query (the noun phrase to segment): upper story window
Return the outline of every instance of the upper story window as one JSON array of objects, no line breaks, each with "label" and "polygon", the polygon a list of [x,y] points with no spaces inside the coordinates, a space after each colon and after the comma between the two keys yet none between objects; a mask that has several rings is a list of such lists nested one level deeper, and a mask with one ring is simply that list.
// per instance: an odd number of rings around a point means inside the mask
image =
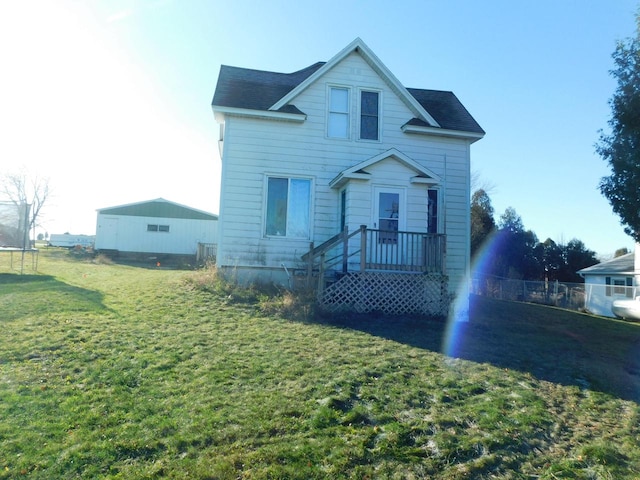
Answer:
[{"label": "upper story window", "polygon": [[350,125],[349,112],[349,89],[338,87],[330,87],[329,92],[329,108],[327,132],[328,137],[333,138],[341,138],[345,139],[349,138],[349,129]]},{"label": "upper story window", "polygon": [[362,90],[360,94],[360,139],[367,140],[379,140],[379,92],[371,91]]},{"label": "upper story window", "polygon": [[296,238],[310,238],[310,230],[311,180],[298,178],[274,177],[268,177],[267,182],[266,223],[266,235]]}]

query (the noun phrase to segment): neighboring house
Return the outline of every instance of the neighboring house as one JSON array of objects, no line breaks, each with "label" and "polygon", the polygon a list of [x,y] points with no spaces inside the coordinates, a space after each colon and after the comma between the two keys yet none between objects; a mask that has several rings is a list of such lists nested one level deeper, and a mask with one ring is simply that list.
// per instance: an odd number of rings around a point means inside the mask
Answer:
[{"label": "neighboring house", "polygon": [[[326,63],[320,62],[293,73],[276,73],[222,65],[211,107],[220,126],[219,144],[222,162],[220,225],[217,266],[243,281],[262,281],[293,285],[318,281],[324,305],[351,306],[358,310],[394,310],[389,304],[398,304],[397,312],[434,311],[432,304],[449,300],[468,275],[470,258],[470,145],[483,137],[485,133],[452,92],[405,88],[361,39],[355,40]],[[424,290],[431,290],[437,299],[428,296],[416,301]],[[380,298],[368,298],[376,289]]]},{"label": "neighboring house", "polygon": [[218,215],[213,214],[158,198],[158,199],[99,209],[97,215],[97,224],[95,242],[95,250],[123,253],[137,253],[183,255],[197,255],[198,244],[217,244]]},{"label": "neighboring house", "polygon": [[585,280],[585,292],[586,296],[585,305],[586,310],[594,314],[611,317],[615,317],[611,309],[614,300],[629,298],[635,298],[640,292],[637,293],[638,279],[640,275],[640,258],[638,244],[633,252],[577,271]]}]

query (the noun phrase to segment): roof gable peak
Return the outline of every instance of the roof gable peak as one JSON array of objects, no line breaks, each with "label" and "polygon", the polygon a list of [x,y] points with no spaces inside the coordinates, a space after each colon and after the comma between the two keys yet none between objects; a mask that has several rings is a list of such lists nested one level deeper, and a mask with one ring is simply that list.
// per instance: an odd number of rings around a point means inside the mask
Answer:
[{"label": "roof gable peak", "polygon": [[289,104],[292,100],[320,77],[353,52],[357,52],[389,86],[418,118],[426,122],[429,126],[436,127],[441,127],[438,123],[409,92],[366,44],[361,38],[358,37],[339,52],[330,60],[320,67],[312,74],[272,105],[268,110],[277,111]]}]

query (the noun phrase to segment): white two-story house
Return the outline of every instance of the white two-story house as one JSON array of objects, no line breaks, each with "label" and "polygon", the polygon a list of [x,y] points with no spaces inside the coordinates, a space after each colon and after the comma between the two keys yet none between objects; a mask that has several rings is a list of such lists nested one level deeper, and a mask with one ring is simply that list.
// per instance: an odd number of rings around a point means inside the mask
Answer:
[{"label": "white two-story house", "polygon": [[443,302],[448,303],[468,274],[470,259],[470,146],[485,135],[483,130],[452,92],[405,88],[361,39],[356,39],[329,61],[316,63],[294,73],[277,73],[222,65],[211,107],[219,124],[222,167],[217,268],[242,281],[274,282],[292,286],[302,284],[320,286],[320,301],[327,306],[350,307],[360,311],[377,310],[399,313],[421,312],[437,314]]}]

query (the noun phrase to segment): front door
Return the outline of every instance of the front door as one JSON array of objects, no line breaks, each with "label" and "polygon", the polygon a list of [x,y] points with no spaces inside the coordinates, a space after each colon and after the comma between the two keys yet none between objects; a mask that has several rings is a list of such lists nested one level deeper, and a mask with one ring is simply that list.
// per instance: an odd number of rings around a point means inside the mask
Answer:
[{"label": "front door", "polygon": [[388,187],[374,187],[374,198],[373,227],[377,232],[368,239],[369,244],[368,261],[379,266],[397,264],[403,256],[398,232],[405,230],[405,189]]},{"label": "front door", "polygon": [[397,232],[404,229],[405,222],[404,201],[404,190],[399,188],[381,187],[374,187],[374,193],[375,197],[374,202],[374,210],[373,227],[386,234],[380,236],[381,243],[386,243],[393,244],[397,243]]}]

